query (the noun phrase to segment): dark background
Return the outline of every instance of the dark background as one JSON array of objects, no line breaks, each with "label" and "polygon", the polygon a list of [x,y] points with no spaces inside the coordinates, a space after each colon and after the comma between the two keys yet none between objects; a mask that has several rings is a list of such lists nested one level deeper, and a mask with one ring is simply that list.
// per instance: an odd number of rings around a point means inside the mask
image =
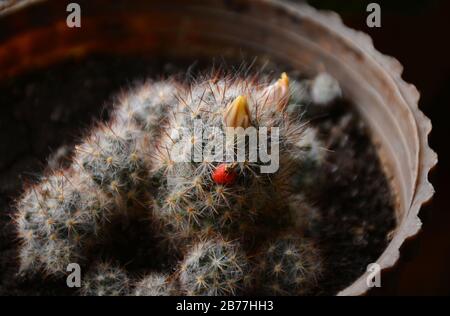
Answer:
[{"label": "dark background", "polygon": [[[371,291],[368,295],[450,295],[450,215],[448,207],[450,202],[449,178],[450,98],[450,1],[428,0],[404,1],[396,1],[309,0],[310,4],[318,8],[336,11],[341,15],[346,25],[370,34],[377,49],[383,53],[396,57],[404,66],[404,79],[417,87],[421,93],[420,108],[432,120],[433,128],[430,138],[430,145],[438,153],[439,163],[430,176],[436,191],[433,201],[421,210],[420,217],[423,222],[422,233],[402,247],[400,262],[390,271],[383,274],[381,280],[382,287]],[[381,28],[369,28],[366,24],[367,13],[366,8],[371,1],[381,5]]]}]

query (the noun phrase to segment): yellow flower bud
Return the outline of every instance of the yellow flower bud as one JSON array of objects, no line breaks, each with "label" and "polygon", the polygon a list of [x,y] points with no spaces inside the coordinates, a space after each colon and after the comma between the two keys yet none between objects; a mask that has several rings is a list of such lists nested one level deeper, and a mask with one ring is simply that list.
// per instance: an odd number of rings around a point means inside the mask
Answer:
[{"label": "yellow flower bud", "polygon": [[263,100],[264,104],[263,109],[269,111],[283,111],[287,105],[289,101],[289,78],[286,73],[283,72],[280,78],[277,82],[267,87],[263,95]]},{"label": "yellow flower bud", "polygon": [[243,127],[244,129],[250,126],[250,112],[246,96],[241,95],[237,97],[234,101],[229,104],[226,109],[224,115],[224,122],[225,126],[230,127]]}]

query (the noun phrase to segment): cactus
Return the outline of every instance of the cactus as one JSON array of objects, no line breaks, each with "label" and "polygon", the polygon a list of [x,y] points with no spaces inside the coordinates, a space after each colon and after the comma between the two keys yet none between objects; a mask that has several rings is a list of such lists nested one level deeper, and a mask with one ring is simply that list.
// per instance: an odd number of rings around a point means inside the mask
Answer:
[{"label": "cactus", "polygon": [[[241,79],[224,79],[213,84],[210,80],[202,81],[187,91],[179,95],[172,122],[169,123],[168,137],[162,141],[156,163],[157,169],[156,173],[163,175],[155,201],[155,216],[165,222],[176,241],[197,234],[204,236],[216,232],[233,239],[254,236],[267,222],[270,227],[285,225],[290,220],[277,211],[286,206],[285,198],[296,189],[294,181],[299,178],[306,179],[306,168],[301,175],[296,170],[307,161],[311,166],[319,163],[321,156],[320,144],[315,140],[315,135],[300,121],[284,114],[289,98],[289,79],[285,73],[278,81],[270,85],[251,85]],[[280,129],[279,140],[274,140],[274,151],[279,148],[280,166],[278,171],[272,174],[261,172],[262,161],[258,158],[254,160],[247,151],[246,160],[234,163],[217,162],[212,159],[204,159],[199,162],[195,161],[195,153],[205,153],[211,148],[225,151],[230,150],[235,156],[240,142],[246,142],[244,138],[235,137],[227,138],[224,144],[220,135],[229,135],[226,128],[246,128],[252,126],[258,132],[264,128],[276,127]],[[179,132],[181,127],[188,128],[188,137],[183,137]],[[254,149],[259,152],[261,144],[259,142]],[[201,127],[196,126],[195,120],[201,121]],[[269,134],[268,147],[272,145]],[[254,225],[255,221],[262,225]]]},{"label": "cactus", "polygon": [[120,296],[127,295],[130,290],[130,281],[125,271],[118,267],[106,262],[102,262],[95,265],[95,268],[86,275],[83,279],[81,290],[80,289],[81,295],[88,296]]},{"label": "cactus", "polygon": [[20,254],[21,264],[21,271],[35,271],[42,268],[49,274],[57,273],[63,271],[70,262],[77,262],[83,258],[83,248],[90,244],[106,222],[113,209],[110,199],[100,190],[96,186],[90,178],[84,174],[75,174],[70,171],[66,173],[56,172],[42,179],[40,184],[31,187],[19,202],[16,220],[19,236],[22,242],[22,246]]},{"label": "cactus", "polygon": [[[30,187],[17,202],[16,226],[21,243],[20,254],[20,271],[32,273],[43,270],[49,274],[62,274],[69,262],[81,262],[90,246],[98,243],[99,235],[115,216],[139,214],[148,209],[150,190],[150,176],[151,162],[147,154],[153,149],[152,144],[156,135],[144,132],[148,126],[138,126],[137,115],[129,109],[131,100],[136,95],[132,93],[126,98],[122,99],[121,104],[113,115],[113,119],[107,124],[99,124],[75,149],[72,166],[58,171],[50,171],[48,175],[41,178],[39,183]],[[135,106],[143,110],[147,99],[142,99],[141,104]],[[155,104],[155,112],[160,111]]]},{"label": "cactus", "polygon": [[104,192],[115,197],[117,203],[129,201],[139,201],[140,195],[145,188],[148,181],[148,168],[145,164],[143,156],[146,152],[142,147],[142,131],[138,129],[131,123],[127,121],[118,120],[113,126],[101,126],[82,144],[76,147],[75,160],[78,172],[86,172],[100,187]]},{"label": "cactus", "polygon": [[153,273],[146,276],[139,281],[135,286],[133,293],[134,296],[168,296],[172,295],[177,294],[176,288],[170,281],[168,276],[163,274]]},{"label": "cactus", "polygon": [[200,242],[193,247],[186,256],[180,268],[180,282],[182,287],[186,294],[191,295],[211,296],[212,295],[235,295],[241,293],[248,266],[245,256],[241,251],[236,243],[229,242],[219,239]]},{"label": "cactus", "polygon": [[310,294],[317,288],[323,269],[323,260],[317,247],[313,242],[296,234],[287,233],[268,244],[261,253],[261,257],[257,258],[261,260],[260,266],[257,270],[258,275],[262,275],[261,282],[264,295],[303,295]]},{"label": "cactus", "polygon": [[[148,230],[157,231],[163,242],[170,244],[172,253],[183,252],[185,258],[179,271],[179,280],[185,293],[199,295],[237,294],[243,292],[248,276],[249,264],[246,253],[256,250],[267,238],[296,226],[292,209],[304,209],[303,200],[292,198],[301,190],[314,189],[316,170],[324,160],[323,146],[316,138],[315,131],[289,110],[292,84],[285,73],[282,77],[273,83],[236,77],[202,78],[187,86],[170,80],[145,84],[120,97],[110,122],[99,124],[76,146],[70,167],[49,174],[27,190],[17,204],[18,214],[16,218],[18,234],[22,242],[20,250],[21,272],[38,272],[43,270],[49,274],[61,274],[68,263],[82,261],[92,246],[101,247],[100,235],[110,227],[111,219],[133,216],[143,220],[152,217]],[[93,272],[88,276],[83,293],[89,295],[135,294],[140,295],[166,295],[178,292],[167,279],[174,279],[173,275],[150,274],[135,285],[134,292],[130,292],[129,282],[124,271],[106,264],[94,265]],[[304,262],[306,271],[317,274],[315,268],[308,266],[314,253],[305,243],[295,244],[284,239],[276,244],[276,257],[284,246],[297,247],[293,260]],[[259,155],[265,149],[270,153],[279,153],[279,167],[272,172],[263,172],[268,162]],[[252,127],[257,140],[256,144],[240,133],[247,127]],[[234,161],[241,145],[245,145],[244,160]],[[305,282],[299,282],[301,288],[309,288],[312,279],[304,276]],[[269,266],[277,258],[265,253]],[[228,153],[227,159],[217,159],[222,151]],[[248,150],[252,145],[258,154],[254,157]],[[296,280],[300,278],[299,271],[290,271]],[[285,289],[288,281],[276,280]],[[266,142],[261,133],[268,130]],[[231,135],[228,128],[237,128]],[[202,152],[200,161],[195,156]]]},{"label": "cactus", "polygon": [[167,114],[171,107],[176,101],[176,91],[179,89],[174,82],[166,82],[162,82],[146,83],[137,89],[132,94],[123,96],[121,102],[121,108],[120,106],[118,116],[122,116],[126,120],[130,119],[134,123],[140,128],[149,133],[155,134],[159,133],[164,123],[167,119]]}]

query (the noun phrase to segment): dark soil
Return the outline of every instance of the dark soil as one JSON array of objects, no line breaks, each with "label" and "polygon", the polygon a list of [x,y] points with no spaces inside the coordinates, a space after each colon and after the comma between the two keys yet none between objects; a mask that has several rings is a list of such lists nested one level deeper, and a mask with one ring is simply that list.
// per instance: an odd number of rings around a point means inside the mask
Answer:
[{"label": "dark soil", "polygon": [[[72,294],[72,290],[67,288],[64,279],[43,280],[37,276],[24,279],[17,277],[17,242],[11,217],[14,213],[13,203],[27,181],[32,181],[46,169],[48,157],[53,165],[64,164],[63,159],[88,126],[99,120],[106,120],[114,97],[119,92],[148,77],[160,77],[181,71],[185,73],[195,71],[195,67],[177,66],[158,60],[97,56],[85,60],[71,61],[0,82],[0,294],[7,295]],[[310,233],[321,240],[330,270],[321,285],[322,291],[318,294],[333,294],[349,285],[364,272],[368,264],[375,261],[387,246],[389,233],[394,227],[395,223],[392,199],[388,183],[381,169],[375,149],[371,143],[364,125],[346,103],[334,105],[332,112],[312,118],[312,124],[319,126],[320,135],[329,151],[328,157],[319,179],[323,179],[319,189],[311,195],[319,212]],[[142,223],[132,223],[132,230],[122,226],[118,229],[126,242],[119,241],[107,247],[116,249],[117,260],[128,265],[128,269],[140,273],[146,258],[156,256],[150,253],[141,254],[142,244],[140,232],[146,228]]]},{"label": "dark soil", "polygon": [[312,219],[312,233],[322,241],[330,274],[322,283],[321,287],[327,295],[343,289],[343,285],[349,285],[365,272],[368,264],[376,261],[386,247],[390,239],[390,233],[395,227],[393,199],[387,180],[383,172],[374,146],[369,139],[365,125],[358,115],[350,110],[348,104],[336,104],[331,112],[324,118],[311,122],[318,127],[326,148],[329,152],[325,166],[321,171],[320,180],[320,188],[313,198],[319,213],[316,219]]}]

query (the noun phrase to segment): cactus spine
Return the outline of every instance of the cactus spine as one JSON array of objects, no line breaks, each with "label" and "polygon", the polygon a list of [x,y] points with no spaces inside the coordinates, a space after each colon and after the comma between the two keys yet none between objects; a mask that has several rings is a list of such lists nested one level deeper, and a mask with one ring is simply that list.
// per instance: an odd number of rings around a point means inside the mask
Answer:
[{"label": "cactus spine", "polygon": [[187,295],[198,295],[202,296],[221,295],[238,295],[242,289],[243,282],[247,272],[248,266],[247,260],[237,244],[231,242],[227,242],[222,239],[217,239],[198,243],[189,251],[180,268],[180,281],[183,289]]}]

